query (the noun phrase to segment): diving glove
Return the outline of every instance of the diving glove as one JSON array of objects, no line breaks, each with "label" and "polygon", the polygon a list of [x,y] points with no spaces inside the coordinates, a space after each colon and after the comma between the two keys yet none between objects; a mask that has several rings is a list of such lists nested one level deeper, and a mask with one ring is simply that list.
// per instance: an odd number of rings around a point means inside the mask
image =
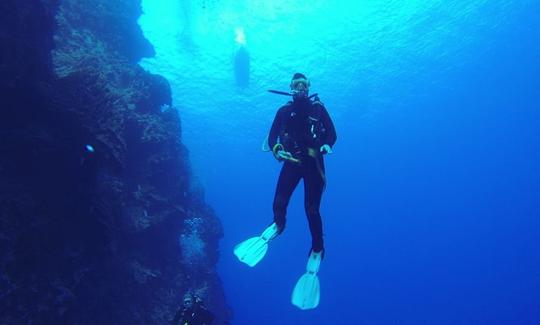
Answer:
[{"label": "diving glove", "polygon": [[272,149],[272,152],[276,160],[280,161],[282,160],[279,153],[283,151],[284,151],[284,146],[278,143],[274,145]]},{"label": "diving glove", "polygon": [[273,147],[272,153],[273,152],[274,157],[279,161],[286,160],[296,163],[300,162],[300,160],[296,158],[289,152],[285,151],[283,145],[278,143]]},{"label": "diving glove", "polygon": [[278,151],[278,156],[283,160],[287,160],[296,163],[298,163],[300,160],[296,158],[294,158],[290,152],[288,152],[281,150],[282,151]]},{"label": "diving glove", "polygon": [[324,154],[325,153],[331,154],[333,151],[330,145],[326,144],[325,144],[320,147],[320,152]]}]

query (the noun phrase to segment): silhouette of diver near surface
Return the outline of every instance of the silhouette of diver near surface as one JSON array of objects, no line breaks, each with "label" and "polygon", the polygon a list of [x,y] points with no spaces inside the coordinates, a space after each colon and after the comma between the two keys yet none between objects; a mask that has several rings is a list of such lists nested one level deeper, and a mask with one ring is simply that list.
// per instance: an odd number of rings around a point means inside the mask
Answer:
[{"label": "silhouette of diver near surface", "polygon": [[303,179],[305,192],[304,204],[312,239],[311,251],[324,254],[322,222],[319,210],[323,191],[325,186],[325,172],[323,155],[331,152],[337,138],[333,123],[326,109],[316,96],[313,102],[308,96],[310,82],[302,73],[295,73],[290,85],[293,95],[293,101],[289,102],[278,110],[269,133],[268,143],[276,159],[284,162],[278,181],[273,203],[274,221],[278,229],[278,235],[285,228],[287,207],[292,194],[301,179]]},{"label": "silhouette of diver near surface", "polygon": [[242,45],[236,52],[234,60],[234,69],[236,82],[237,86],[244,88],[249,85],[250,67],[250,58],[249,53],[246,48]]},{"label": "silhouette of diver near surface", "polygon": [[173,325],[208,325],[213,324],[214,315],[209,311],[206,308],[203,304],[201,299],[197,296],[193,297],[191,295],[187,295],[184,299],[182,308],[177,311],[174,318],[171,323]]},{"label": "silhouette of diver near surface", "polygon": [[235,32],[236,32],[236,42],[238,45],[234,58],[234,71],[236,83],[237,87],[245,88],[249,85],[250,71],[250,57],[249,53],[247,49],[247,43],[245,34],[243,28],[237,28]]}]

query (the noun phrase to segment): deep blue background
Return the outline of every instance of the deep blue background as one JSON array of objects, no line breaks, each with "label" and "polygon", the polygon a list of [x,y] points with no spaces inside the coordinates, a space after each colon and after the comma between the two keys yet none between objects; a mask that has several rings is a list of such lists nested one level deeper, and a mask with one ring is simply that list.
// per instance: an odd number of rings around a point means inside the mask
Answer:
[{"label": "deep blue background", "polygon": [[[346,126],[338,125],[339,138],[335,155],[349,155],[348,159],[337,163],[332,155],[327,158],[329,184],[325,195],[324,210],[328,253],[321,270],[322,300],[319,310],[301,313],[287,303],[296,279],[303,271],[309,240],[298,234],[306,231],[303,219],[300,187],[291,208],[290,219],[301,219],[287,229],[288,244],[273,242],[265,261],[251,271],[230,258],[231,241],[243,239],[246,227],[227,228],[222,267],[228,296],[238,310],[236,324],[301,324],[309,322],[319,324],[540,324],[540,115],[539,24],[533,15],[523,18],[523,25],[498,36],[498,49],[480,61],[470,62],[446,78],[455,87],[451,93],[439,90],[421,99],[381,113],[367,125],[361,119],[349,121]],[[271,193],[266,189],[235,187],[229,175],[223,175],[222,184],[237,197],[237,204],[259,205],[254,200],[267,199],[262,205],[270,208]],[[227,195],[214,196],[211,201],[223,217],[233,215],[240,210]],[[262,229],[270,211],[258,212],[248,208],[242,209],[244,217],[256,219],[255,233]],[[349,138],[347,127],[356,127],[357,137]],[[262,171],[260,178],[275,178],[277,174]],[[275,187],[264,180],[261,186]]]}]

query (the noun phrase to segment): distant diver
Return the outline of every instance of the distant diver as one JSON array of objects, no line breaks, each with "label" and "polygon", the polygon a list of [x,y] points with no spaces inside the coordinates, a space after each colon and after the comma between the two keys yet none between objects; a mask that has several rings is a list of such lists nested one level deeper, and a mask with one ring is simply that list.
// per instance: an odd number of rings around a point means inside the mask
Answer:
[{"label": "distant diver", "polygon": [[242,46],[242,47],[238,48],[235,55],[234,62],[234,69],[235,75],[236,85],[243,88],[247,87],[249,85],[250,69],[250,57],[248,52],[246,48]]},{"label": "distant diver", "polygon": [[238,45],[234,58],[234,71],[236,83],[237,86],[243,88],[247,87],[249,85],[250,71],[250,56],[248,51],[246,47],[247,44],[244,32],[242,28],[237,28],[235,32],[236,32],[236,36],[235,40]]},{"label": "distant diver", "polygon": [[197,296],[192,296],[191,294],[187,294],[184,298],[183,305],[177,312],[174,318],[171,323],[173,325],[209,325],[213,323],[214,315],[209,311],[206,308],[203,304],[201,299]]},{"label": "distant diver", "polygon": [[319,210],[320,204],[326,181],[323,154],[332,153],[332,148],[337,138],[334,125],[325,107],[316,94],[309,96],[310,81],[302,73],[295,73],[290,84],[291,93],[272,90],[271,92],[290,96],[294,99],[288,102],[278,110],[271,127],[267,141],[267,147],[277,160],[284,163],[279,176],[273,204],[274,222],[264,230],[260,236],[251,238],[237,245],[234,250],[235,255],[243,262],[252,267],[256,265],[264,256],[268,248],[268,242],[284,231],[286,220],[286,210],[292,194],[301,179],[303,179],[305,193],[304,204],[312,239],[312,244],[307,265],[307,272],[300,279],[295,286],[292,297],[292,303],[301,309],[311,309],[317,307],[319,300],[319,282],[317,275],[321,261],[324,256],[324,248],[321,216]]},{"label": "distant diver", "polygon": [[82,155],[81,156],[80,161],[80,165],[82,166],[88,162],[86,161],[92,159],[95,154],[95,149],[91,144],[87,144],[84,146],[84,150]]}]

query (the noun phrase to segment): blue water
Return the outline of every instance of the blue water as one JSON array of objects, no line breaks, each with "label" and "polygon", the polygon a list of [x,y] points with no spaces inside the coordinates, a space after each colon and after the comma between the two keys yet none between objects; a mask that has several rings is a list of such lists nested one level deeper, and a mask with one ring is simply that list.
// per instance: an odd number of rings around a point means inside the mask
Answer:
[{"label": "blue water", "polygon": [[[224,224],[219,270],[230,306],[234,309],[234,324],[540,324],[540,11],[539,1],[392,1],[310,2],[226,0],[210,1],[143,0],[144,16],[139,20],[147,38],[155,45],[157,56],[140,62],[142,66],[171,80],[175,106],[181,111],[184,142],[188,145],[195,175],[205,189],[207,202],[213,206]],[[267,89],[286,90],[293,72],[304,72],[312,81],[312,92],[318,92],[334,120],[339,138],[333,153],[326,158],[328,185],[323,198],[322,209],[327,253],[320,270],[321,302],[316,310],[300,311],[290,303],[292,288],[305,269],[310,240],[303,208],[302,186],[298,187],[289,208],[287,230],[271,244],[266,258],[253,269],[238,262],[232,253],[235,244],[262,231],[272,219],[271,205],[280,164],[260,149],[276,111],[287,98],[267,93]],[[234,56],[241,47],[249,53],[249,66],[235,66]],[[238,73],[249,73],[249,80],[238,81]]]}]

